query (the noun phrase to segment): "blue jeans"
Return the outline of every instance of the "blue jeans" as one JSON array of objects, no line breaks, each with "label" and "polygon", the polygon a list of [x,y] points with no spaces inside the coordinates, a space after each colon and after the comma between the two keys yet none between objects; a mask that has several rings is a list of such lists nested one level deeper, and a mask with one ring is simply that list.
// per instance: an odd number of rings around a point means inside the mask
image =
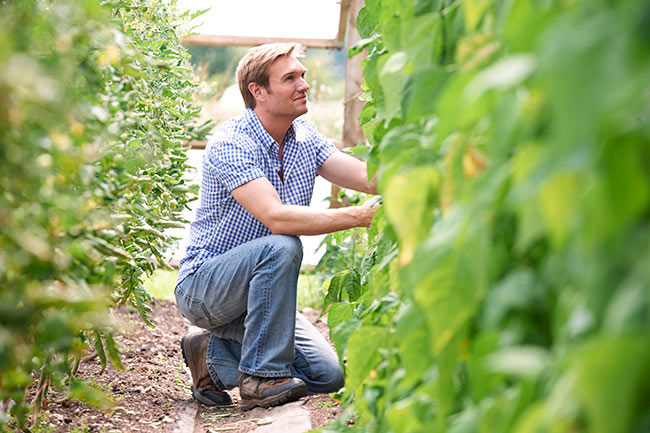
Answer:
[{"label": "blue jeans", "polygon": [[183,316],[196,326],[210,330],[207,354],[207,366],[214,383],[228,389],[238,386],[237,372],[263,377],[298,377],[305,382],[310,392],[333,392],[343,386],[343,377],[336,354],[311,323],[296,311],[297,282],[302,256],[302,244],[296,236],[271,235],[247,242],[207,261],[195,272],[183,280],[175,289],[177,305]]}]

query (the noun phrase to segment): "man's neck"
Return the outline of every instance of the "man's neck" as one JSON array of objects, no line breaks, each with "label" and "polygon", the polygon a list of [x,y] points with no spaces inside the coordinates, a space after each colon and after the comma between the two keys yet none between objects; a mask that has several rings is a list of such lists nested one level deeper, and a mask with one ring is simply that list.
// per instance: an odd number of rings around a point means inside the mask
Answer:
[{"label": "man's neck", "polygon": [[269,134],[279,145],[281,149],[284,143],[284,139],[286,134],[294,119],[290,118],[274,116],[266,111],[256,107],[254,110],[260,122],[264,128]]}]

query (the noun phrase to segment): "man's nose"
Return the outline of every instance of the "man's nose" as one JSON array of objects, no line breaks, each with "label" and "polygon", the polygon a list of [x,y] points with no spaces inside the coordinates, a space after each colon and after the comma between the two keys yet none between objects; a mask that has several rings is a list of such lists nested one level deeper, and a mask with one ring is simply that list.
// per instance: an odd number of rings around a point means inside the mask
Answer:
[{"label": "man's nose", "polygon": [[304,77],[300,77],[299,88],[297,89],[302,92],[306,92],[310,89],[310,85],[309,85]]}]

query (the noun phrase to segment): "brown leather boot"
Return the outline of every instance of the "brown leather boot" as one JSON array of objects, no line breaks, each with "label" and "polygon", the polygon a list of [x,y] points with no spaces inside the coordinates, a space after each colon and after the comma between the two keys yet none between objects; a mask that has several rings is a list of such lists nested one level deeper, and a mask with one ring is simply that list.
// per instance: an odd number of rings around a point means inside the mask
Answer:
[{"label": "brown leather boot", "polygon": [[192,377],[193,384],[191,388],[193,397],[202,404],[208,406],[220,406],[234,404],[229,394],[215,386],[209,374],[206,361],[207,347],[210,334],[207,330],[203,332],[191,332],[184,335],[181,340],[181,344],[182,354],[186,365],[189,367]]},{"label": "brown leather boot", "polygon": [[253,376],[239,372],[238,376],[239,390],[241,398],[240,406],[242,410],[249,410],[255,407],[262,407],[266,408],[279,405],[299,399],[307,394],[307,386],[301,379],[288,377],[278,378],[269,378]]}]

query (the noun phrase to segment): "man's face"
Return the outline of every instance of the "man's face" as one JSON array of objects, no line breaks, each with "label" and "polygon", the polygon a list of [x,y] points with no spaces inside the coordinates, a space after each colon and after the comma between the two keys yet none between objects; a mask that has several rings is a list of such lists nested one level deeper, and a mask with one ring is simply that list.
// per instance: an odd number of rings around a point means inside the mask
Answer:
[{"label": "man's face", "polygon": [[266,103],[268,111],[277,116],[296,118],[304,114],[308,111],[307,104],[307,92],[310,87],[305,80],[304,77],[306,70],[302,64],[293,56],[282,56],[275,60],[271,65],[269,69],[269,87],[266,91]]}]

